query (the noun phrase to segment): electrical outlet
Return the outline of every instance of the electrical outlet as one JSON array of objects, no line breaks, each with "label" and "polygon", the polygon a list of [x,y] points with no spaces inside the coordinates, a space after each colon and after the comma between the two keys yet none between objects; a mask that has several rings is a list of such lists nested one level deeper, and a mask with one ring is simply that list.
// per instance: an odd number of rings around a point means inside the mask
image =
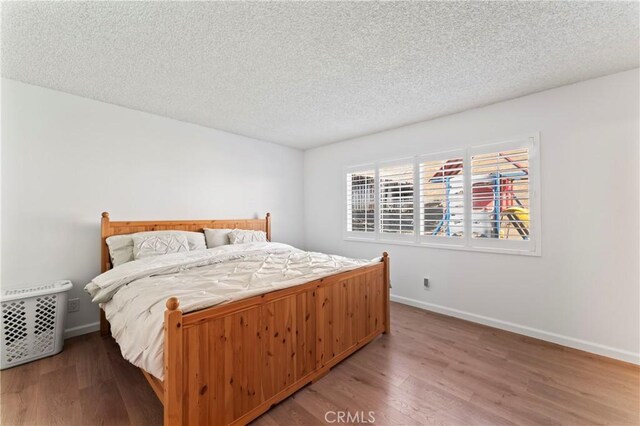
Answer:
[{"label": "electrical outlet", "polygon": [[423,277],[423,282],[424,288],[428,290],[429,288],[430,290],[430,285],[429,278],[425,277],[424,279]]},{"label": "electrical outlet", "polygon": [[79,298],[74,298],[76,299],[69,299],[68,302],[68,312],[70,313],[79,311],[80,307],[80,302]]}]

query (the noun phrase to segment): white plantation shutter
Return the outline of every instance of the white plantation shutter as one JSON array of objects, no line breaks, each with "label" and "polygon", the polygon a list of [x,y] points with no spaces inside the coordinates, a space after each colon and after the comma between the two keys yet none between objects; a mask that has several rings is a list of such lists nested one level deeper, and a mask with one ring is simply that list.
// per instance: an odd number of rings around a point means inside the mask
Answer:
[{"label": "white plantation shutter", "polygon": [[381,233],[390,234],[413,234],[414,230],[414,168],[413,163],[407,163],[403,164],[382,166],[379,169],[379,227]]},{"label": "white plantation shutter", "polygon": [[346,178],[346,227],[345,238],[362,239],[381,242],[402,241],[402,244],[528,255],[540,255],[541,243],[539,181],[539,134],[531,134],[497,143],[471,146],[450,151],[423,155],[389,162],[370,164],[347,169]]},{"label": "white plantation shutter", "polygon": [[478,238],[520,241],[529,241],[531,237],[531,224],[530,217],[531,213],[529,148],[508,149],[473,155],[471,157],[472,211],[472,238]]},{"label": "white plantation shutter", "polygon": [[463,155],[459,157],[442,160],[423,159],[418,162],[420,181],[419,207],[420,227],[419,234],[423,236],[450,237],[464,237],[464,219],[465,215],[464,206],[465,191]]},{"label": "white plantation shutter", "polygon": [[373,233],[375,230],[375,170],[366,170],[364,171],[347,173],[347,232],[356,232]]}]

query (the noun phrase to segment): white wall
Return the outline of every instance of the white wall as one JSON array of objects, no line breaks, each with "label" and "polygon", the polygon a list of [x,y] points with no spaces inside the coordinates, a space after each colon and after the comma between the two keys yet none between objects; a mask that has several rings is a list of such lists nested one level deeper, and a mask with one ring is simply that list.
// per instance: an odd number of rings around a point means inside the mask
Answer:
[{"label": "white wall", "polygon": [[[81,297],[81,311],[68,316],[68,328],[80,327],[98,321],[98,311],[81,288],[99,272],[100,246],[100,212],[108,210],[113,220],[222,218],[262,217],[268,210],[273,216],[273,240],[301,246],[303,242],[302,182],[303,152],[296,150],[38,87],[2,79],[2,288],[8,288],[64,278],[74,281],[71,297]],[[82,327],[75,332],[88,331]]]},{"label": "white wall", "polygon": [[[639,141],[638,70],[636,69],[405,127],[311,150],[305,152],[305,241],[308,249],[366,258],[378,255],[385,249],[391,256],[393,293],[395,300],[638,363],[639,351],[639,176],[638,171]],[[468,144],[477,144],[537,131],[541,134],[542,257],[533,257],[343,241],[342,228],[344,209],[344,167],[374,161],[448,150]],[[430,277],[432,289],[425,290],[422,284],[423,277]]]}]

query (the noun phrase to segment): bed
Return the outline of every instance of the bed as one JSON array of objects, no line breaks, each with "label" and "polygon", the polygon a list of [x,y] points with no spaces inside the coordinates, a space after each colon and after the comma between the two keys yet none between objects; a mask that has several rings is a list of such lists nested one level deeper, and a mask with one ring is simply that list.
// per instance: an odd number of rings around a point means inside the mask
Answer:
[{"label": "bed", "polygon": [[[163,308],[164,324],[162,335],[164,373],[161,380],[142,368],[142,372],[163,405],[165,425],[214,425],[247,424],[304,386],[321,378],[335,365],[381,334],[390,332],[389,307],[389,257],[385,252],[379,261],[303,283],[235,301],[184,313],[178,297],[168,297]],[[271,238],[271,217],[268,213],[264,219],[163,221],[112,221],[105,211],[101,224],[102,272],[109,271],[112,267],[106,240],[110,236],[149,231],[167,230],[203,232],[204,228],[229,228],[264,231],[269,242]],[[101,309],[100,328],[102,335],[110,335],[110,325]]]}]

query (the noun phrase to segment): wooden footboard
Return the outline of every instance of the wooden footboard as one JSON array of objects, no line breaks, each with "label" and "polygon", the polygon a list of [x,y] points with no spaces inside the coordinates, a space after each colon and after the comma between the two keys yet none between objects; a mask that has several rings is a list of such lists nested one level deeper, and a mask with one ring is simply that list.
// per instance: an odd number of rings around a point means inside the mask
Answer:
[{"label": "wooden footboard", "polygon": [[177,298],[168,299],[165,315],[165,383],[157,381],[151,384],[164,402],[164,425],[213,425],[246,424],[307,384],[323,376],[333,366],[382,333],[389,332],[389,258],[385,252],[381,263],[334,275],[305,284],[228,304],[182,315]]}]

